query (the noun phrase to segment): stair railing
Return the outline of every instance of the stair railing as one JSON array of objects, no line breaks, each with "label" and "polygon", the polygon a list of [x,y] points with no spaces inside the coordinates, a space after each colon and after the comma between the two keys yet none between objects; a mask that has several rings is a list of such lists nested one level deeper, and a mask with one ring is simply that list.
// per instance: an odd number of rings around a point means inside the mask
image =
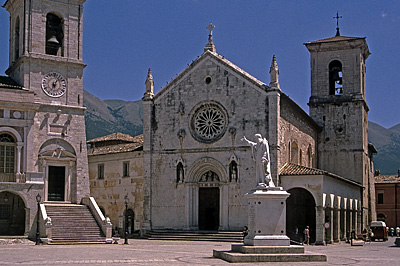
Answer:
[{"label": "stair railing", "polygon": [[109,218],[104,216],[93,197],[85,197],[83,198],[82,199],[82,204],[88,206],[96,221],[101,227],[101,229],[103,233],[106,237],[106,243],[112,243],[112,225]]},{"label": "stair railing", "polygon": [[[47,241],[51,242],[52,238],[52,224],[51,219],[47,214],[44,203],[40,204],[40,212],[42,220],[41,219],[41,224],[45,224],[43,230],[41,225],[40,232],[42,235],[44,235],[44,238],[48,239]],[[42,234],[43,233],[45,234]]]}]

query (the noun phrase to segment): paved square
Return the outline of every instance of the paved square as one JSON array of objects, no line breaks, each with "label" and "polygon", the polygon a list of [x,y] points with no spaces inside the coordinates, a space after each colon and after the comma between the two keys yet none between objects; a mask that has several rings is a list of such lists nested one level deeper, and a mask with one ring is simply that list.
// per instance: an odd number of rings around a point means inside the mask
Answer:
[{"label": "paved square", "polygon": [[167,265],[171,266],[190,265],[286,265],[349,265],[364,266],[375,265],[384,266],[388,265],[393,266],[399,264],[400,248],[394,246],[394,238],[389,238],[389,242],[375,242],[361,246],[351,246],[345,243],[325,246],[305,246],[306,252],[320,253],[328,256],[328,262],[281,263],[230,263],[212,257],[212,249],[225,250],[230,250],[230,243],[191,241],[166,241],[129,239],[129,245],[123,245],[123,240],[120,240],[120,244],[78,245],[44,245],[36,246],[32,244],[16,244],[2,245],[0,249],[0,265],[4,266],[9,265],[109,265]]}]

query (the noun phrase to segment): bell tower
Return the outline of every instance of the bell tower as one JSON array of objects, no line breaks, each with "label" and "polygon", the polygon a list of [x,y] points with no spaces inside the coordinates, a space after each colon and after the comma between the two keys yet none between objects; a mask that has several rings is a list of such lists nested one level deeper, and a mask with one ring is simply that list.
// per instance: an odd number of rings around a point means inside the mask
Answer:
[{"label": "bell tower", "polygon": [[[86,0],[7,0],[3,7],[10,13],[10,33],[9,66],[5,73],[20,86],[21,91],[13,90],[16,96],[6,100],[13,102],[5,107],[13,106],[7,113],[19,112],[19,118],[27,121],[9,125],[21,134],[21,161],[20,172],[28,176],[33,175],[43,180],[43,189],[40,193],[45,201],[58,201],[74,203],[80,203],[82,198],[89,196],[89,183],[86,144],[85,121],[83,102],[83,70],[85,66],[82,59],[82,20],[83,5]],[[23,94],[29,94],[29,97],[22,98]]]},{"label": "bell tower", "polygon": [[36,102],[77,106],[83,106],[82,98],[83,94],[82,75],[85,66],[82,59],[82,18],[83,4],[86,0],[53,1],[33,0],[29,1],[19,0],[7,0],[4,6],[10,14],[10,32],[9,67],[6,72],[12,79],[25,88],[34,92]]},{"label": "bell tower", "polygon": [[369,151],[368,136],[368,113],[369,109],[366,100],[366,86],[365,81],[366,61],[370,54],[365,37],[351,37],[341,36],[338,26],[336,36],[307,43],[305,45],[310,53],[311,67],[311,96],[308,103],[311,117],[319,124],[322,129],[318,139],[318,150],[317,167],[359,183],[365,187],[362,197],[363,218],[364,224],[369,223],[366,216],[370,207],[371,181],[373,177],[373,168]]}]

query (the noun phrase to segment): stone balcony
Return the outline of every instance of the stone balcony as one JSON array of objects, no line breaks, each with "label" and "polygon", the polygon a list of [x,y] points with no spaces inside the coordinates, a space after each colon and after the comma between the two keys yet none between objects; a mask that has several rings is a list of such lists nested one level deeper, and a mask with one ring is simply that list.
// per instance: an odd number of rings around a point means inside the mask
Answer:
[{"label": "stone balcony", "polygon": [[43,173],[39,172],[28,172],[26,173],[0,173],[0,183],[8,182],[9,183],[38,183],[36,182],[42,183],[43,181]]}]

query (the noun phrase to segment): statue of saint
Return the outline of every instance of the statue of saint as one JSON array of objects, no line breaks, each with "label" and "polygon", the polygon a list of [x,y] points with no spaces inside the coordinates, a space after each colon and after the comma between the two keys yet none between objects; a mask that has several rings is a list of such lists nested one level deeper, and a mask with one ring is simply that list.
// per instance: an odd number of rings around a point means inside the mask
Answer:
[{"label": "statue of saint", "polygon": [[256,178],[258,185],[264,186],[275,187],[274,182],[273,184],[270,168],[270,161],[269,148],[268,141],[259,134],[255,134],[256,142],[249,141],[245,136],[240,140],[245,141],[251,146],[252,150],[253,159],[256,165]]}]

